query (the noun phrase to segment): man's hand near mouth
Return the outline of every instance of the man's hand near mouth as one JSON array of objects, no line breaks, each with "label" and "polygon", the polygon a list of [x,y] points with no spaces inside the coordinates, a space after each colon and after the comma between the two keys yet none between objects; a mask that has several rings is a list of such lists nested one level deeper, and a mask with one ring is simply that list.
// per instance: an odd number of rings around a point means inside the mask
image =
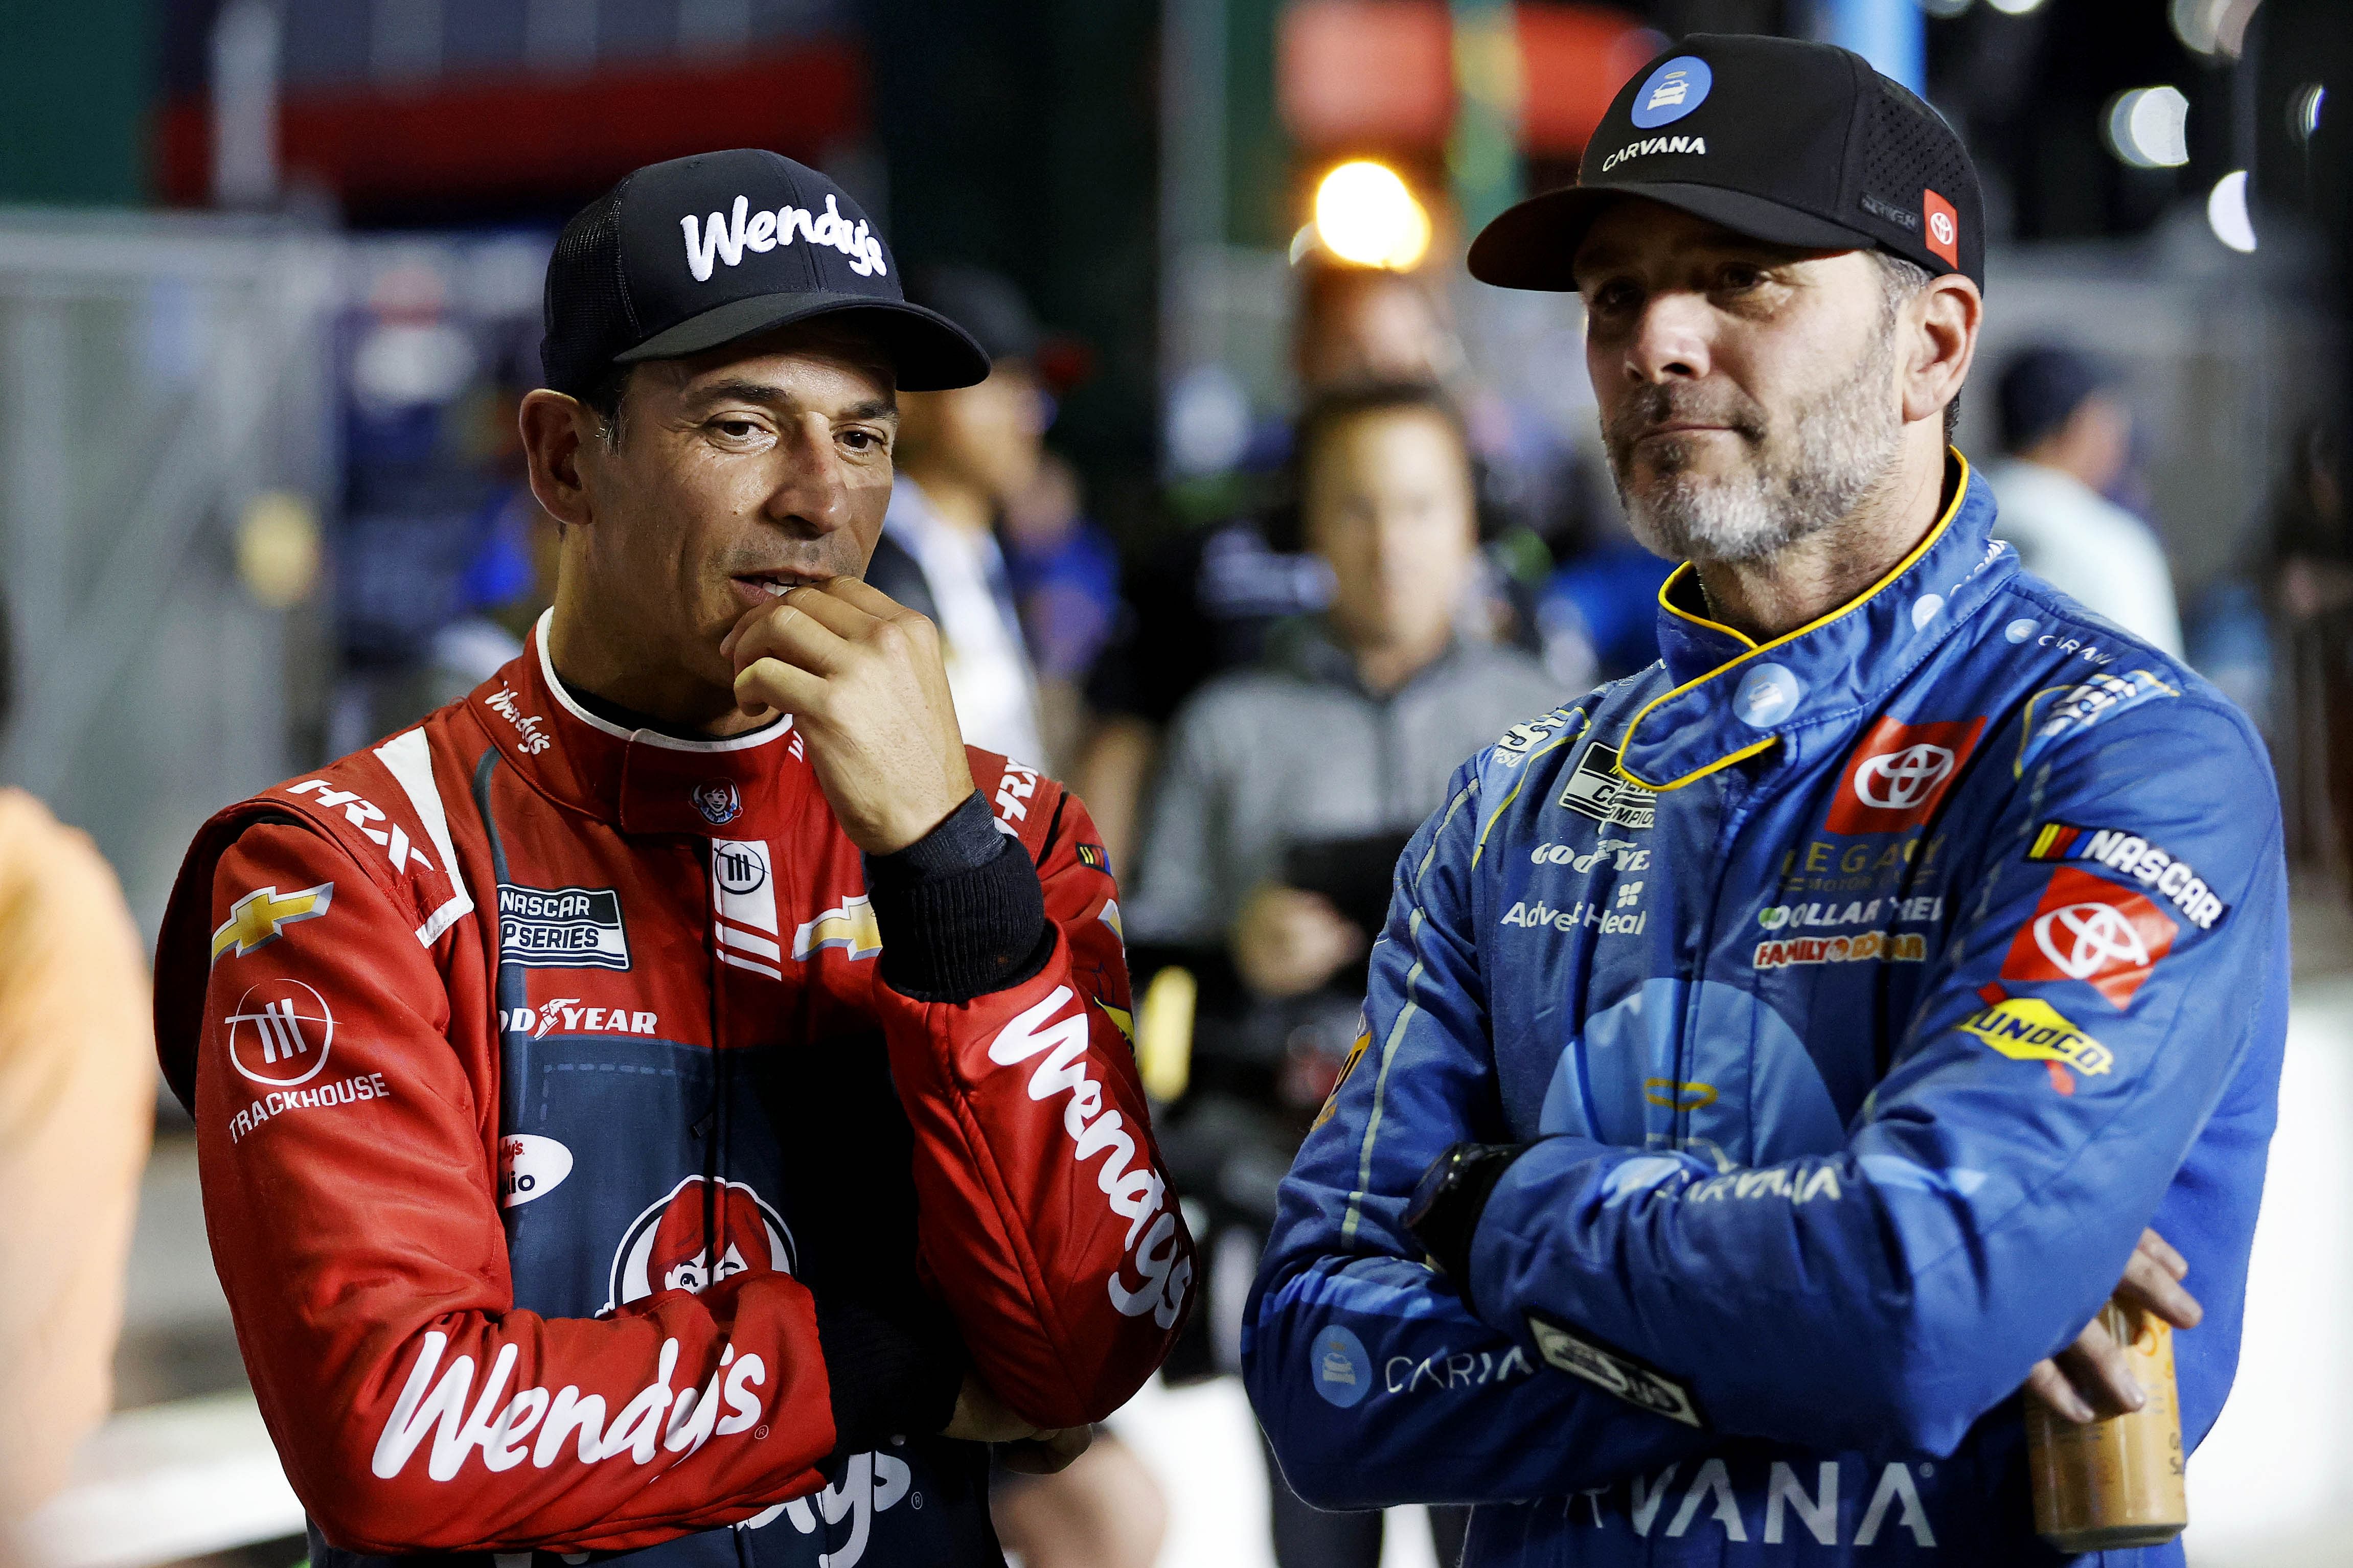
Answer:
[{"label": "man's hand near mouth", "polygon": [[790,713],[804,736],[818,783],[849,838],[869,855],[892,854],[922,839],[975,791],[940,652],[938,633],[930,621],[856,578],[843,577],[792,586],[743,616],[720,649],[734,664],[737,703],[746,714]]}]

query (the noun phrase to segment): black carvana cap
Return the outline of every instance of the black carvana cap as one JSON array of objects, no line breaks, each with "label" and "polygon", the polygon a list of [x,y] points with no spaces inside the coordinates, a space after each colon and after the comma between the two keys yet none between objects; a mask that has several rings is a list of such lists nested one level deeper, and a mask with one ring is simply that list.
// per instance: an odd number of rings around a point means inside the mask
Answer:
[{"label": "black carvana cap", "polygon": [[971,336],[944,316],[905,300],[894,259],[864,213],[826,175],[770,151],[744,149],[694,155],[638,169],[570,219],[558,240],[546,276],[542,369],[549,388],[580,396],[615,365],[691,355],[785,325],[824,315],[853,315],[892,359],[900,389],[922,392],[973,384],[988,375],[989,359]]},{"label": "black carvana cap", "polygon": [[1616,195],[1644,196],[1770,243],[1820,249],[1877,248],[1915,263],[1935,275],[1959,272],[1983,288],[1983,204],[1974,165],[1957,136],[1936,110],[1851,51],[1827,44],[1748,35],[1692,35],[1651,63],[1621,89],[1585,149],[1577,184],[1531,197],[1501,214],[1474,239],[1467,261],[1472,276],[1492,285],[1572,292],[1571,260],[1600,209]]}]

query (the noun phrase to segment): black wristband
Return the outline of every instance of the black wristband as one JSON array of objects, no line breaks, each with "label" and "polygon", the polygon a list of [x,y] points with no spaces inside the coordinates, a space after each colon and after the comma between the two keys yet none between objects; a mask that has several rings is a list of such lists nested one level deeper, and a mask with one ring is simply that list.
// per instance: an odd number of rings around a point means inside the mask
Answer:
[{"label": "black wristband", "polygon": [[976,791],[931,833],[906,849],[867,858],[868,892],[883,943],[878,972],[886,984],[912,1001],[958,1004],[1024,981],[1042,968],[1052,952],[1052,932],[1045,915],[1042,884],[1020,841],[999,832],[985,798]]},{"label": "black wristband", "polygon": [[1467,1302],[1469,1299],[1470,1254],[1484,1206],[1503,1174],[1527,1146],[1519,1144],[1485,1144],[1465,1142],[1451,1146],[1434,1161],[1419,1182],[1403,1219],[1407,1229],[1421,1244],[1432,1263],[1454,1282]]},{"label": "black wristband", "polygon": [[813,1297],[839,1453],[863,1452],[898,1436],[931,1436],[944,1428],[953,1415],[961,1387],[965,1363],[961,1349],[949,1339],[928,1339],[857,1300],[829,1295]]}]

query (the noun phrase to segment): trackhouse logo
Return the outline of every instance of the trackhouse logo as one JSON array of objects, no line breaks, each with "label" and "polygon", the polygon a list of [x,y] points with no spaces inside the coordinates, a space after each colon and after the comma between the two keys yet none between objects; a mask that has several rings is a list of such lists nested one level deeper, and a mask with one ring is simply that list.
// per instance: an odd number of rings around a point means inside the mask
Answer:
[{"label": "trackhouse logo", "polygon": [[318,992],[300,981],[281,977],[249,986],[227,1018],[228,1049],[233,1068],[247,1079],[275,1089],[294,1088],[309,1081],[324,1069],[333,1043],[334,1022],[332,1011]]}]

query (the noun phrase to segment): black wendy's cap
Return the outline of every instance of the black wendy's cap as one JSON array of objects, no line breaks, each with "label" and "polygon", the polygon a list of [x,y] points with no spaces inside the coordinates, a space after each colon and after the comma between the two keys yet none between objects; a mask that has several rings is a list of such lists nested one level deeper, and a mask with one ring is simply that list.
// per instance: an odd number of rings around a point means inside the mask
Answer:
[{"label": "black wendy's cap", "polygon": [[559,238],[546,277],[542,365],[548,387],[578,396],[614,365],[690,355],[781,326],[823,315],[853,314],[892,360],[902,390],[937,390],[976,384],[989,374],[989,359],[968,333],[939,313],[905,301],[895,261],[862,211],[827,176],[772,152],[744,149],[700,154],[639,168],[570,219]]},{"label": "black wendy's cap", "polygon": [[1622,88],[1586,147],[1577,185],[1530,197],[1497,216],[1473,241],[1467,261],[1475,279],[1504,287],[1573,292],[1570,262],[1599,210],[1616,195],[1644,196],[1770,243],[1820,249],[1879,248],[1937,274],[1958,272],[1983,287],[1983,204],[1974,166],[1957,136],[1932,108],[1852,52],[1831,45],[1746,35],[1693,35],[1662,56]]}]

